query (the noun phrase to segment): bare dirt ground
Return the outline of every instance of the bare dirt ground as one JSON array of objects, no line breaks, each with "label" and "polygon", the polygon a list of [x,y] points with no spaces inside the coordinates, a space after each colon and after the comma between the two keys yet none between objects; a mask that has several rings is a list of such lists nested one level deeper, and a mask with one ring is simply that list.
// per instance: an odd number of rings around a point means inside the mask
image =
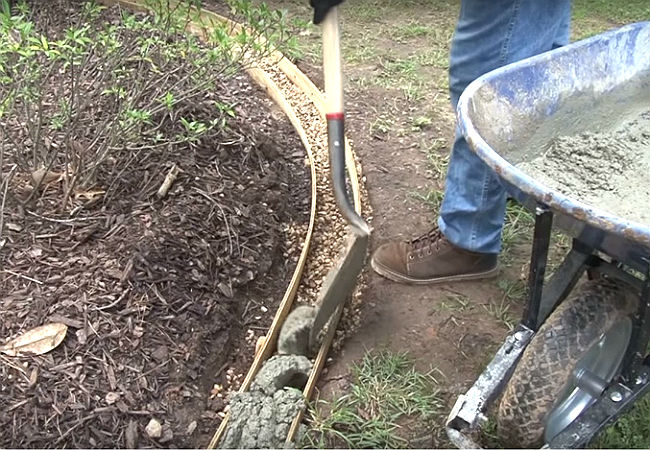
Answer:
[{"label": "bare dirt ground", "polygon": [[[373,235],[371,251],[386,240],[398,236],[407,237],[426,232],[432,226],[436,216],[427,203],[418,198],[434,190],[443,190],[444,173],[435,173],[430,158],[444,159],[453,134],[453,116],[446,91],[445,54],[437,64],[409,72],[410,62],[432,49],[444,52],[453,24],[454,9],[434,8],[409,4],[408,15],[391,10],[393,15],[359,19],[356,13],[343,9],[344,42],[346,59],[346,97],[348,133],[362,162],[374,215],[372,219]],[[501,301],[505,294],[496,281],[461,283],[433,287],[400,285],[384,279],[368,269],[368,287],[364,295],[361,326],[353,331],[322,377],[320,396],[325,399],[340,395],[350,386],[350,365],[361,360],[366,350],[383,348],[398,352],[407,351],[415,358],[421,371],[435,368],[442,394],[449,404],[472,383],[508,330],[506,325],[485,311],[490,305]],[[323,88],[319,61],[306,58],[299,61],[299,67]],[[394,40],[387,34],[404,31],[416,22],[426,28],[403,40]],[[521,263],[504,268],[500,276],[519,280]],[[443,435],[438,434],[417,443],[423,447],[445,445]],[[412,429],[404,434],[420,437],[426,431],[411,423]],[[433,36],[446,38],[435,46],[428,45]],[[386,66],[398,68],[396,73],[386,75]],[[297,7],[286,2],[272,2],[283,7]],[[420,92],[409,93],[409,85]],[[359,54],[364,61],[356,62]]]},{"label": "bare dirt ground", "polygon": [[[310,183],[300,140],[282,113],[248,77],[240,74],[224,81],[197,101],[187,103],[183,114],[208,122],[213,99],[235,107],[227,127],[191,144],[147,148],[143,151],[118,151],[99,169],[94,190],[107,193],[74,197],[75,214],[61,210],[62,180],[50,182],[31,201],[25,202],[32,190],[29,173],[18,172],[8,187],[4,205],[4,231],[0,248],[0,336],[3,341],[42,323],[59,322],[68,325],[68,334],[60,346],[44,356],[0,357],[0,447],[202,447],[208,443],[220,419],[227,390],[237,388],[253,358],[256,338],[266,333],[293,270],[299,249],[288,229],[308,223]],[[73,22],[79,11],[77,2],[55,11],[32,1],[35,23],[54,33]],[[12,153],[24,151],[14,143],[29,141],[10,117],[2,123],[5,154],[3,173],[8,174]],[[167,196],[160,200],[155,195],[173,163],[181,170]],[[86,146],[97,129],[91,120],[74,141]],[[152,439],[144,430],[151,418],[163,425],[160,436]],[[111,110],[93,105],[93,119],[100,123]],[[55,133],[47,136],[56,145],[69,145]],[[108,20],[116,20],[115,11],[108,10]]]},{"label": "bare dirt ground", "polygon": [[[449,46],[460,2],[368,0],[345,2],[342,7],[342,41],[346,82],[347,130],[362,163],[374,215],[371,219],[374,231],[370,251],[386,240],[399,236],[410,237],[427,231],[434,223],[442,191],[455,118],[449,102],[447,74]],[[368,287],[363,297],[360,327],[349,331],[349,337],[321,377],[319,398],[331,400],[349,392],[353,378],[351,365],[359,362],[369,349],[386,349],[396,352],[406,351],[414,357],[418,368],[424,371],[434,368],[440,392],[446,404],[433,430],[422,424],[408,423],[398,433],[419,447],[449,446],[441,426],[457,395],[467,390],[490,359],[520,315],[524,299],[531,232],[531,217],[515,210],[509,217],[509,227],[505,235],[500,274],[495,280],[449,284],[436,287],[400,285],[386,280],[367,269]],[[322,71],[320,67],[320,30],[310,26],[299,38],[305,52],[298,59],[297,64],[322,88]],[[584,8],[576,11],[578,23],[574,38],[617,25],[616,21],[586,14]],[[299,0],[273,0],[268,3],[275,7],[286,8],[294,16],[308,21],[311,17],[307,2]],[[566,249],[566,242],[560,239],[551,259],[556,261]]]}]

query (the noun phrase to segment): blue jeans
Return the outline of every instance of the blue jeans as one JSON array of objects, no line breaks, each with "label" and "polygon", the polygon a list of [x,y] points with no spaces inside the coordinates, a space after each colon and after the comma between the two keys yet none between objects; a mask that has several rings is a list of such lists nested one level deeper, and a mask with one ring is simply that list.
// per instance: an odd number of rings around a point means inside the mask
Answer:
[{"label": "blue jeans", "polygon": [[[455,111],[460,96],[469,83],[483,74],[502,66],[568,44],[570,37],[570,20],[571,0],[462,0],[460,13],[451,47],[449,78],[451,102]],[[501,246],[501,233],[505,216],[506,192],[496,176],[472,151],[457,128],[446,179],[445,192],[437,225],[452,244],[470,251],[485,253],[499,253]]]}]

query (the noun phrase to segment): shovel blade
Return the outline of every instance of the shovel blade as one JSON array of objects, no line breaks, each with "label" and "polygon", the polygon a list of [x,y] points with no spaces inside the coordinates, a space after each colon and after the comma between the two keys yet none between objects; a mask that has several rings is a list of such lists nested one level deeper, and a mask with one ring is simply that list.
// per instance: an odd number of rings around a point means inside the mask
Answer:
[{"label": "shovel blade", "polygon": [[358,277],[364,266],[368,248],[369,234],[364,230],[352,228],[352,232],[348,235],[343,252],[339,255],[324,281],[317,299],[317,311],[310,334],[310,348],[317,348],[319,337],[339,305],[343,304],[354,288]]}]

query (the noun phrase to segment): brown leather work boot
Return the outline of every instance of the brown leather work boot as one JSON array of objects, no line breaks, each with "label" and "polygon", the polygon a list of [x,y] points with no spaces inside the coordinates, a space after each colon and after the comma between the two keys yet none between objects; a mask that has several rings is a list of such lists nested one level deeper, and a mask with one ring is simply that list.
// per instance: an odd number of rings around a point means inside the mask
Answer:
[{"label": "brown leather work boot", "polygon": [[393,281],[411,284],[432,284],[453,281],[482,279],[496,276],[498,269],[496,254],[486,254],[471,252],[457,247],[450,243],[438,229],[434,229],[422,236],[410,241],[390,242],[382,245],[375,252],[371,260],[371,266],[379,274]]}]

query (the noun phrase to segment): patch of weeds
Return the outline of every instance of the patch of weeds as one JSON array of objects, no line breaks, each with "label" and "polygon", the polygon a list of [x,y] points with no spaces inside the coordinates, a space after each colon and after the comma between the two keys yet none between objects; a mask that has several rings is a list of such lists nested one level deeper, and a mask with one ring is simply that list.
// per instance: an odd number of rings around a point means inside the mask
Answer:
[{"label": "patch of weeds", "polygon": [[417,75],[418,63],[411,59],[400,59],[392,60],[382,60],[381,65],[383,71],[380,77],[388,80],[389,81],[394,81],[399,77],[411,79]]},{"label": "patch of weeds", "polygon": [[398,89],[402,92],[406,100],[413,101],[418,101],[423,99],[425,95],[425,85],[420,72],[420,66],[415,60],[407,58],[408,59],[389,59],[381,61],[381,66],[382,70],[378,77],[372,80],[377,85],[387,89]]},{"label": "patch of weeds", "polygon": [[554,273],[570,250],[572,243],[572,238],[565,234],[557,231],[552,233],[548,259],[545,277],[548,279]]},{"label": "patch of weeds", "polygon": [[504,257],[508,258],[508,254],[514,245],[521,242],[525,239],[531,237],[534,224],[534,215],[521,205],[513,200],[509,200],[506,208],[505,221],[502,233],[502,243]]},{"label": "patch of weeds", "polygon": [[513,280],[505,278],[500,278],[497,283],[498,287],[503,291],[504,298],[511,302],[513,301],[520,302],[525,300],[527,289],[527,287],[524,281],[517,279]]},{"label": "patch of weeds", "polygon": [[412,55],[412,57],[419,65],[426,67],[433,67],[445,70],[449,69],[449,49],[445,48],[432,48]]},{"label": "patch of weeds", "polygon": [[446,151],[447,145],[447,141],[442,138],[433,139],[426,150],[427,163],[434,178],[443,179],[446,175],[449,162],[449,152]]},{"label": "patch of weeds", "polygon": [[604,0],[579,0],[573,3],[572,20],[572,40],[579,40],[601,33],[614,27],[634,22],[645,21],[650,17],[650,4],[645,0],[632,0],[624,2],[611,2]]},{"label": "patch of weeds", "polygon": [[400,86],[406,100],[409,101],[419,101],[425,98],[425,84],[421,81],[417,81],[415,82],[408,82],[404,85]]},{"label": "patch of weeds", "polygon": [[412,193],[412,197],[419,201],[424,202],[429,209],[436,214],[440,211],[440,209],[444,196],[444,192],[440,190],[434,189],[429,190],[424,192],[416,192]]},{"label": "patch of weeds", "polygon": [[646,449],[650,448],[650,395],[647,395],[636,403],[630,411],[619,418],[617,422],[605,429],[594,441],[589,448],[601,449],[620,448],[625,448]]},{"label": "patch of weeds", "polygon": [[504,447],[500,444],[498,437],[497,430],[497,423],[495,419],[489,416],[488,419],[481,429],[481,440],[484,448],[500,448]]},{"label": "patch of weeds", "polygon": [[393,38],[397,40],[406,40],[431,35],[433,32],[433,27],[414,22],[411,23],[397,27],[394,31]]},{"label": "patch of weeds", "polygon": [[376,118],[375,121],[370,124],[370,134],[388,134],[390,130],[394,127],[394,123],[393,119],[388,116],[384,114],[382,114]]},{"label": "patch of weeds", "polygon": [[431,424],[444,406],[437,389],[437,382],[431,372],[423,373],[416,370],[412,359],[405,353],[394,353],[387,351],[374,351],[366,354],[360,364],[353,365],[354,382],[349,393],[332,402],[319,401],[309,409],[311,420],[310,427],[302,443],[305,447],[330,448],[343,445],[347,448],[403,448],[408,445],[408,441],[399,436],[400,422],[408,419],[415,420],[421,424]]},{"label": "patch of weeds", "polygon": [[379,4],[381,2],[371,1],[362,1],[360,2],[345,2],[342,7],[344,17],[349,18],[350,22],[355,23],[372,22],[382,18],[385,13],[385,8],[381,8]]},{"label": "patch of weeds", "polygon": [[432,119],[426,116],[419,116],[412,119],[411,124],[412,125],[411,130],[415,132],[418,132],[429,127],[432,123]]},{"label": "patch of weeds", "polygon": [[597,18],[622,24],[632,22],[647,20],[650,15],[650,3],[646,0],[628,0],[624,2],[613,2],[606,0],[576,0],[573,4],[573,8],[572,15],[574,20],[578,20],[590,18],[592,19]]},{"label": "patch of weeds", "polygon": [[361,63],[369,61],[376,61],[380,59],[377,47],[375,46],[375,42],[371,33],[364,33],[360,38],[357,34],[354,39],[347,40],[343,39],[343,57],[346,64],[350,64]]},{"label": "patch of weeds", "polygon": [[487,304],[482,305],[488,314],[502,324],[507,327],[508,331],[512,331],[516,323],[516,319],[512,315],[510,308],[510,303],[506,298],[502,298],[498,304],[491,302]]},{"label": "patch of weeds", "polygon": [[439,311],[464,312],[470,310],[472,306],[468,297],[459,294],[455,294],[450,296],[443,300],[437,308],[438,312]]}]

